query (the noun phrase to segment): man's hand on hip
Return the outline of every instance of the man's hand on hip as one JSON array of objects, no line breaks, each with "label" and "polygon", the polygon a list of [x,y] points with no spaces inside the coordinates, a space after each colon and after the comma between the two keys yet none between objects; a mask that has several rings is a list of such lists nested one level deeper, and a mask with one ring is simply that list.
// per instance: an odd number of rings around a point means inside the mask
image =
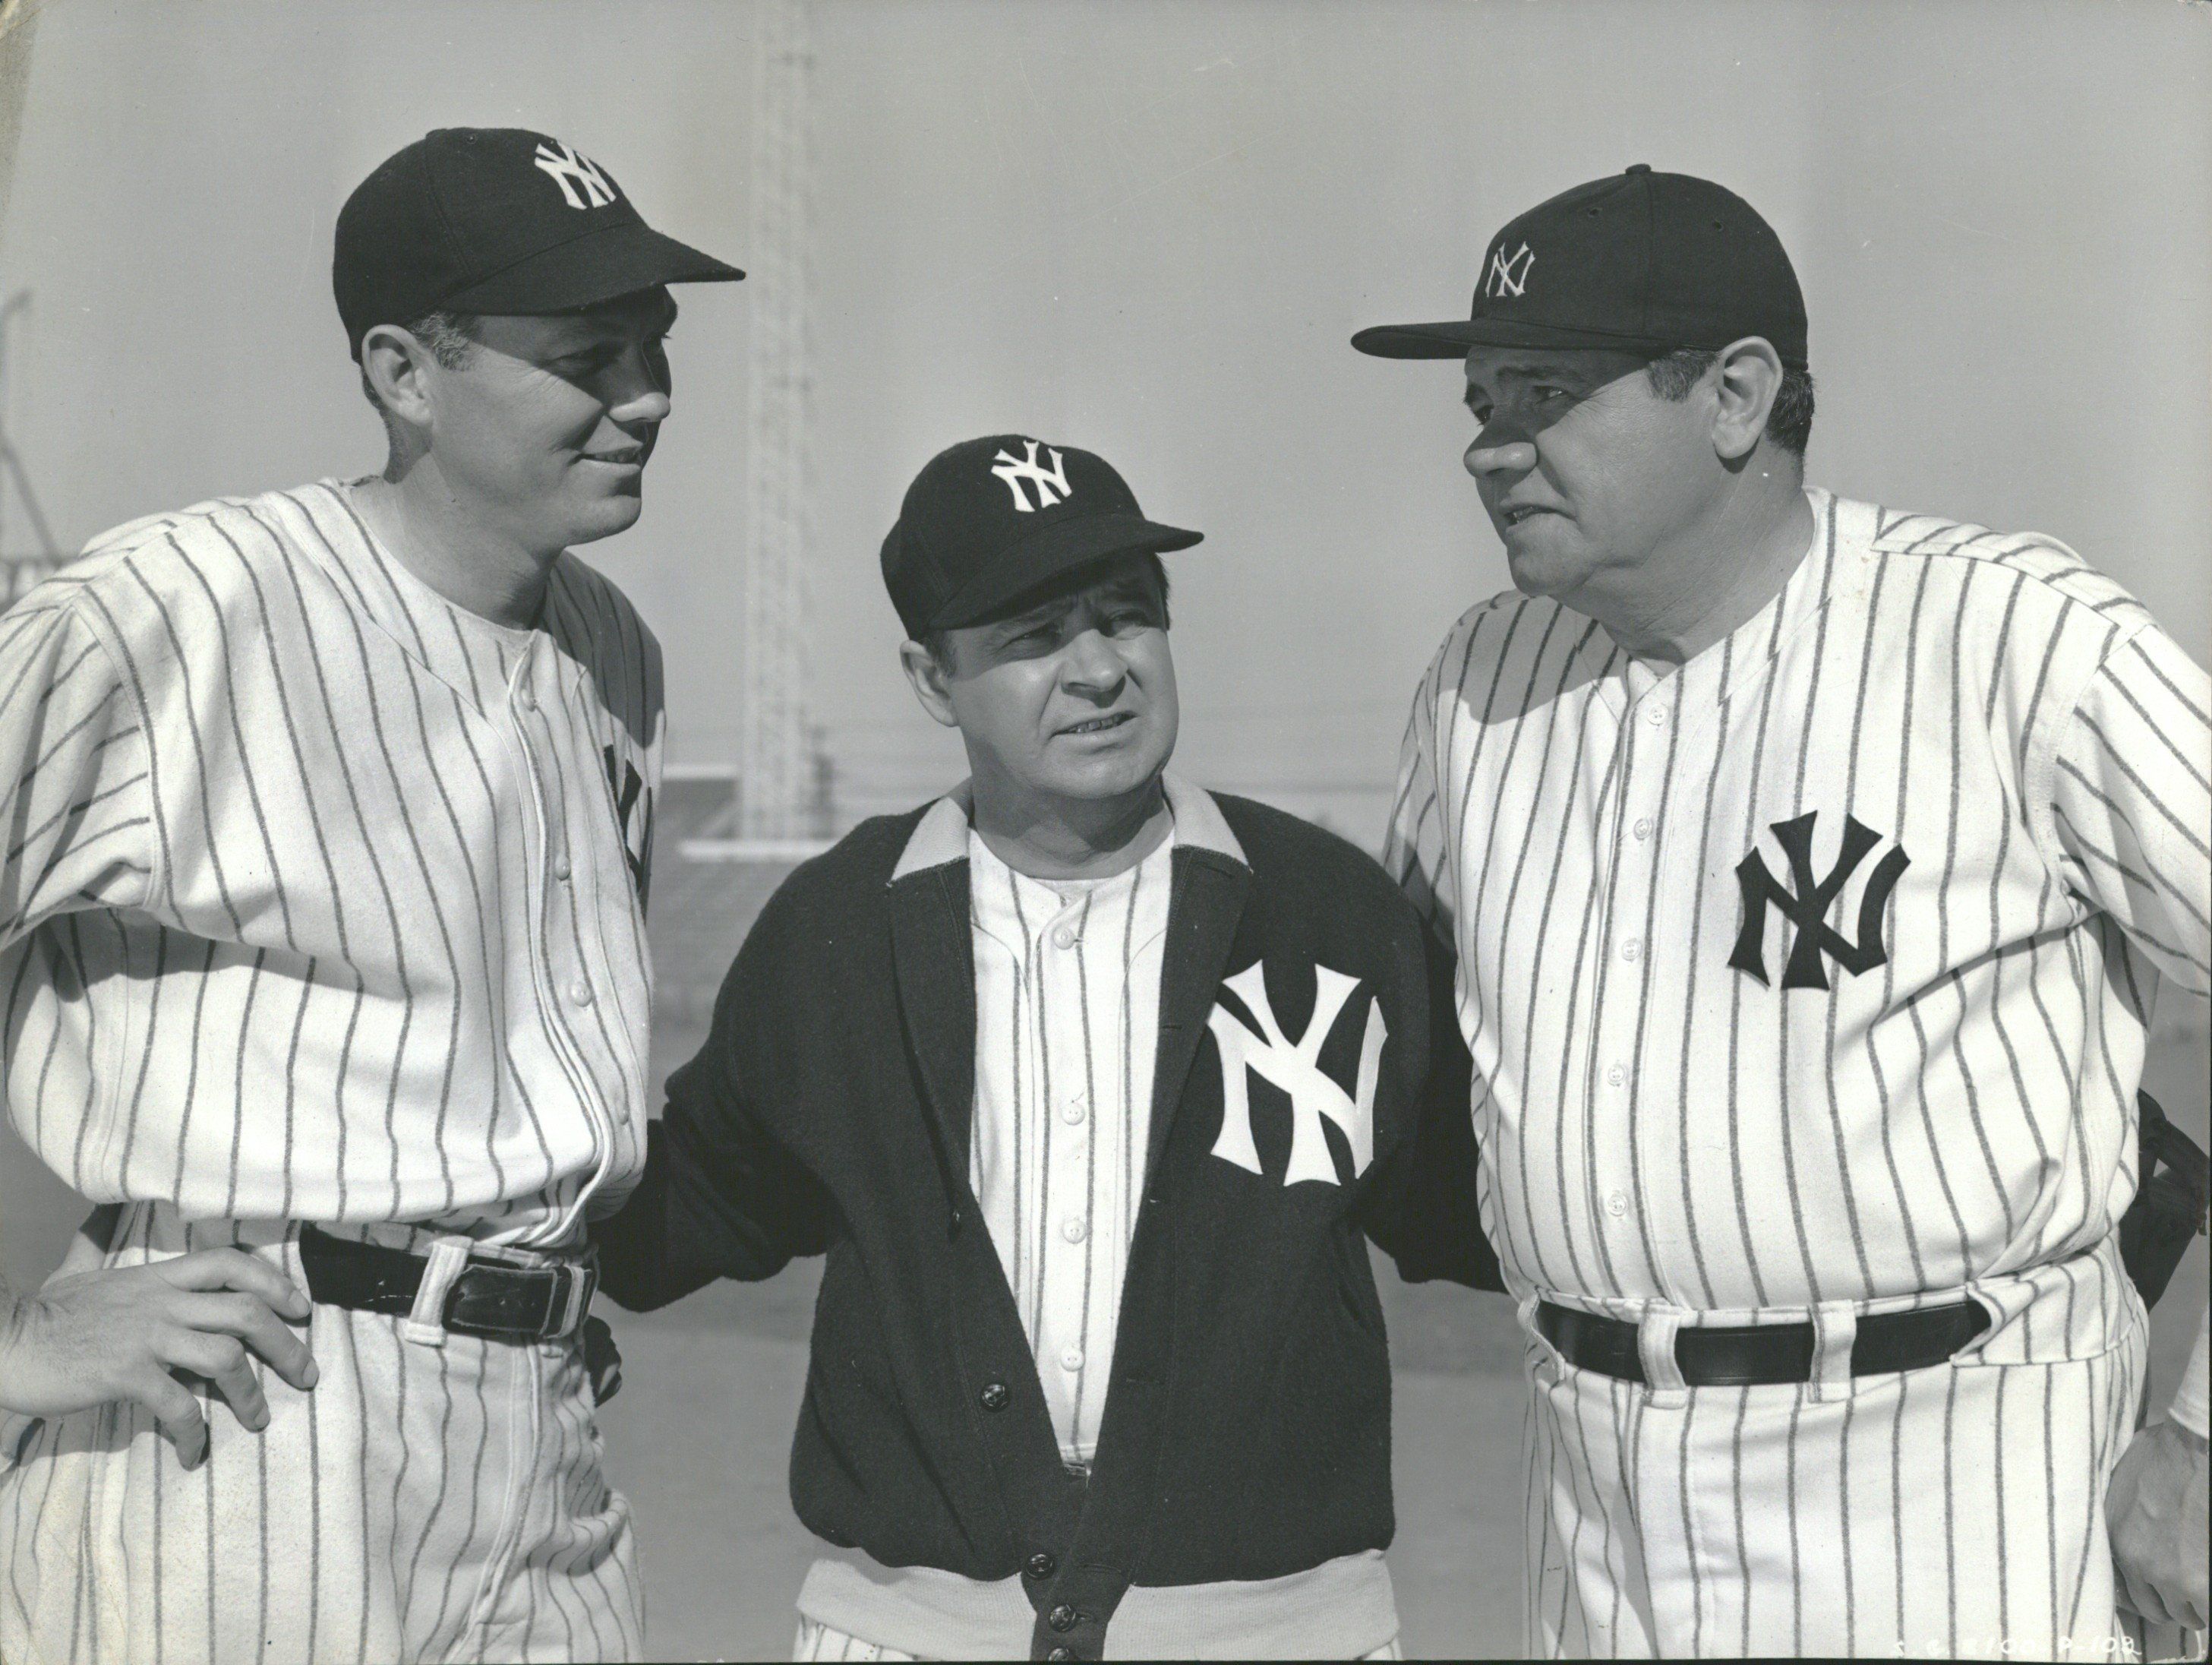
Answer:
[{"label": "man's hand on hip", "polygon": [[2208,1620],[2207,1478],[2212,1478],[2207,1440],[2167,1418],[2139,1431],[2117,1467],[2109,1489],[2106,1514],[2123,1604],[2147,1620],[2204,1629]]},{"label": "man's hand on hip", "polygon": [[223,1396],[241,1424],[256,1431],[266,1426],[270,1414],[252,1357],[256,1354],[295,1389],[311,1389],[319,1374],[304,1340],[289,1326],[306,1321],[313,1308],[307,1296],[270,1265],[234,1248],[219,1248],[136,1266],[74,1271],[66,1266],[35,1295],[12,1295],[0,1284],[0,1411],[40,1417],[58,1417],[112,1401],[135,1401],[150,1411],[188,1469],[206,1453],[207,1430],[197,1400],[180,1378],[203,1378]]}]

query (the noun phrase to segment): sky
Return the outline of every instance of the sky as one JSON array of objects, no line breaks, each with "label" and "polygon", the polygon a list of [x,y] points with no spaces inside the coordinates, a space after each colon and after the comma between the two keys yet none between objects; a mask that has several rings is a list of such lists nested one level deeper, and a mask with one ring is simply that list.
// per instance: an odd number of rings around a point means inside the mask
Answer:
[{"label": "sky", "polygon": [[[848,815],[914,802],[961,773],[957,751],[903,686],[876,553],[912,473],[945,443],[1006,429],[1098,450],[1122,470],[1148,513],[1207,534],[1173,564],[1186,773],[1299,807],[1374,842],[1411,686],[1455,615],[1507,583],[1501,554],[1458,460],[1469,434],[1453,365],[1364,359],[1346,340],[1364,323],[1463,314],[1490,233],[1544,196],[1636,162],[1711,176],[1746,196],[1779,230],[1807,290],[1820,405],[1808,475],[1844,494],[2062,538],[2137,592],[2201,662],[2212,651],[2212,16],[2171,0],[1525,0],[1312,4],[1193,0],[820,0],[812,9],[808,689]],[[658,227],[745,265],[757,13],[739,0],[441,0],[433,4],[325,0],[46,0],[37,19],[0,241],[0,289],[32,292],[9,336],[3,420],[64,543],[150,510],[380,467],[382,438],[347,360],[327,284],[331,218],[350,186],[384,156],[434,125],[525,125],[556,133],[606,167]],[[757,284],[690,290],[672,346],[677,395],[635,530],[586,552],[633,595],[667,649],[673,760],[727,763],[734,754],[745,479],[746,348]],[[19,548],[25,522],[9,500],[0,540]]]}]

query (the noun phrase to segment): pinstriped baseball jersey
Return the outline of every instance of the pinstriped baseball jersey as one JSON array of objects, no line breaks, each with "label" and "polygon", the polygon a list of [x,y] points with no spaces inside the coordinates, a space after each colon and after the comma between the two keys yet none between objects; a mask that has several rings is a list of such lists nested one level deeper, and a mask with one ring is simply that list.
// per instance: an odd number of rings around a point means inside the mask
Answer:
[{"label": "pinstriped baseball jersey", "polygon": [[1086,883],[1050,883],[1016,873],[971,832],[969,839],[977,1021],[976,1103],[970,1162],[972,1187],[1007,1272],[1066,1462],[1088,1464],[1096,1448],[1147,1138],[1173,845],[1171,838],[1127,873]]},{"label": "pinstriped baseball jersey", "polygon": [[[1814,545],[1766,609],[1669,675],[1622,652],[1596,625],[1550,601],[1502,596],[1459,621],[1416,695],[1387,858],[1456,951],[1459,1017],[1474,1058],[1481,1214],[1526,1318],[1540,1296],[1638,1323],[1649,1386],[1574,1368],[1531,1330],[1526,1646],[1546,1654],[1992,1653],[2112,1656],[2121,1646],[2103,1503],[2142,1380],[2145,1320],[2112,1233],[2136,1184],[2133,1104],[2153,1003],[2166,984],[2204,993],[2212,900],[2212,688],[2136,603],[2063,546],[1814,494]],[[1666,1378],[1679,1326],[1810,1320],[1818,1338],[1810,1384],[1687,1389]],[[1865,1314],[1966,1297],[1990,1309],[1991,1327],[1948,1368],[1852,1377],[1850,1339]]]},{"label": "pinstriped baseball jersey", "polygon": [[[0,875],[0,1027],[9,1113],[33,1150],[89,1198],[127,1203],[106,1259],[119,1266],[238,1243],[301,1282],[294,1223],[306,1219],[404,1247],[451,1233],[518,1253],[574,1244],[583,1210],[629,1184],[641,1159],[649,983],[642,919],[662,724],[658,650],[624,600],[571,556],[555,564],[539,629],[507,631],[445,602],[375,545],[342,485],[330,483],[143,520],[111,534],[0,619],[0,781],[9,834]],[[309,1339],[322,1378],[308,1394],[264,1375],[271,1419],[258,1435],[209,1410],[209,1457],[187,1475],[142,1409],[119,1405],[8,1430],[0,1496],[0,1651],[15,1659],[232,1658],[634,1657],[644,1646],[627,1506],[600,1478],[589,1389],[576,1345],[410,1340],[394,1318],[318,1306]]]},{"label": "pinstriped baseball jersey", "polygon": [[34,1152],[95,1201],[166,1201],[185,1217],[410,1222],[527,1246],[573,1239],[589,1198],[620,1190],[641,1160],[650,980],[641,917],[662,727],[658,648],[623,598],[569,555],[554,567],[542,629],[507,631],[445,602],[374,545],[339,484],[329,483],[158,516],[118,529],[0,619],[0,781],[9,831],[0,879],[0,980],[9,1113]]},{"label": "pinstriped baseball jersey", "polygon": [[2151,1003],[2168,981],[2201,997],[2208,985],[2207,682],[2135,601],[2061,546],[1815,495],[1815,543],[1775,603],[1670,676],[1654,675],[1591,622],[1551,601],[1509,596],[1470,611],[1448,637],[1415,700],[1388,858],[1458,949],[1461,1022],[1475,1058],[1485,1219],[1516,1288],[1712,1310],[1914,1295],[2053,1265],[2101,1242],[2134,1192],[2133,1103]]}]

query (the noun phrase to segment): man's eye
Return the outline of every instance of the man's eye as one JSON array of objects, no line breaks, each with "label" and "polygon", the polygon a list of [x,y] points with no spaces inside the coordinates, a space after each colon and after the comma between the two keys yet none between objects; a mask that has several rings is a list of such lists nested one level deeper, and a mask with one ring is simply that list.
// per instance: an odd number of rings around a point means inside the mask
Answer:
[{"label": "man's eye", "polygon": [[1533,390],[1537,399],[1546,402],[1573,397],[1567,389],[1553,386],[1540,385]]},{"label": "man's eye", "polygon": [[1472,417],[1480,425],[1487,425],[1492,416],[1492,407],[1486,404],[1469,403],[1468,407]]}]

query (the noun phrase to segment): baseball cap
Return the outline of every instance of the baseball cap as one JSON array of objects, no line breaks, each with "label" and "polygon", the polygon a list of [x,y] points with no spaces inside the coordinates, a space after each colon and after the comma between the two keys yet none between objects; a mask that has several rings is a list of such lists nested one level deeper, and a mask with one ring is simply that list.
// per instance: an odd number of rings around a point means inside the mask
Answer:
[{"label": "baseball cap", "polygon": [[1132,552],[1168,552],[1196,545],[1203,534],[1148,521],[1120,473],[1094,453],[1006,433],[962,442],[939,453],[923,467],[904,495],[900,515],[881,546],[884,581],[909,637],[986,621],[1082,568]]},{"label": "baseball cap", "polygon": [[444,128],[403,148],[373,171],[349,195],[336,222],[333,282],[337,308],[356,359],[367,329],[380,324],[404,324],[434,310],[532,315],[571,311],[653,286],[682,282],[737,280],[744,272],[649,228],[611,175],[570,145],[534,131],[504,128]]},{"label": "baseball cap", "polygon": [[1684,348],[1717,350],[1747,335],[1765,337],[1786,366],[1807,366],[1807,314],[1796,276],[1776,233],[1744,199],[1711,180],[1635,164],[1623,173],[1576,186],[1513,218],[1490,242],[1468,320],[1373,326],[1353,335],[1352,345],[1363,353],[1394,358],[1458,357],[1472,345],[1572,348],[1614,347],[1661,353]]}]

